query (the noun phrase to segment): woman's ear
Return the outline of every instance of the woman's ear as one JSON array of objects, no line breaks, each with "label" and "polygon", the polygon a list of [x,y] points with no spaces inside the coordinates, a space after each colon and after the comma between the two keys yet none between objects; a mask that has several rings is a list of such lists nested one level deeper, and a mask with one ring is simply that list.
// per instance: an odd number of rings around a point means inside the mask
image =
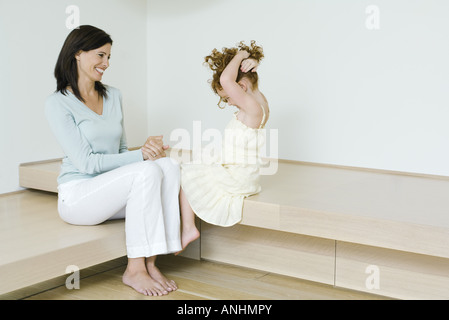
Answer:
[{"label": "woman's ear", "polygon": [[75,55],[75,59],[79,61],[80,60],[80,56],[83,51],[81,50],[79,50]]}]

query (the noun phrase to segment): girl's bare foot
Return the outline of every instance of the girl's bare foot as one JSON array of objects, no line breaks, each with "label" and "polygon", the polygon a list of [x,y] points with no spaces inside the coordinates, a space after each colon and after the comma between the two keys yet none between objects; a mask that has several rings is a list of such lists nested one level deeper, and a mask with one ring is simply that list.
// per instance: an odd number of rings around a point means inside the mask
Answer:
[{"label": "girl's bare foot", "polygon": [[189,244],[193,241],[199,238],[200,234],[200,233],[196,227],[194,226],[191,228],[182,230],[181,240],[182,250],[178,252],[175,253],[175,255],[177,255],[181,253],[187,246]]},{"label": "girl's bare foot", "polygon": [[144,258],[137,258],[133,259],[129,258],[128,261],[128,265],[122,277],[123,283],[131,287],[138,292],[145,295],[152,296],[160,296],[168,294],[168,292],[157,280],[153,279],[147,271]]},{"label": "girl's bare foot", "polygon": [[167,279],[160,271],[156,266],[155,264],[156,256],[154,256],[146,259],[146,267],[149,275],[162,286],[165,290],[169,292],[177,290],[178,288],[175,282],[175,281]]},{"label": "girl's bare foot", "polygon": [[174,254],[177,255],[180,253],[186,248],[188,244],[195,240],[199,238],[200,233],[196,227],[195,222],[195,214],[191,207],[187,198],[181,186],[179,197],[181,213],[181,226],[182,224],[181,240],[182,250]]}]

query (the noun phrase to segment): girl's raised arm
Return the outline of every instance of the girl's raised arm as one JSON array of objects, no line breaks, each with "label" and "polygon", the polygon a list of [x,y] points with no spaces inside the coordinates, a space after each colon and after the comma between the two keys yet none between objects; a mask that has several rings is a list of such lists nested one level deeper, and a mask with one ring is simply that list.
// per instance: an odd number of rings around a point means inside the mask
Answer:
[{"label": "girl's raised arm", "polygon": [[256,100],[252,96],[247,93],[247,84],[242,81],[238,84],[236,81],[238,74],[239,68],[241,67],[242,61],[248,58],[250,54],[247,51],[243,50],[237,53],[229,63],[223,71],[220,77],[220,84],[228,97],[235,105],[246,112],[251,112],[252,109],[258,112],[260,108]]}]

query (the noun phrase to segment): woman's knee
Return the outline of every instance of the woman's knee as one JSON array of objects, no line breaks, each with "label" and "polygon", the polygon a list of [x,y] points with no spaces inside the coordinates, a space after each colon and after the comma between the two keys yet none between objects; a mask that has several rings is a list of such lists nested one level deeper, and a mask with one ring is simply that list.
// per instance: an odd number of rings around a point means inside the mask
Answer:
[{"label": "woman's knee", "polygon": [[166,175],[170,175],[179,176],[180,174],[180,167],[179,163],[175,160],[169,157],[165,157],[157,160],[156,161],[157,165],[158,164],[166,177]]},{"label": "woman's knee", "polygon": [[152,180],[160,180],[163,178],[164,174],[160,167],[154,163],[154,161],[149,160],[142,162],[142,168],[140,172],[145,178],[148,178]]}]

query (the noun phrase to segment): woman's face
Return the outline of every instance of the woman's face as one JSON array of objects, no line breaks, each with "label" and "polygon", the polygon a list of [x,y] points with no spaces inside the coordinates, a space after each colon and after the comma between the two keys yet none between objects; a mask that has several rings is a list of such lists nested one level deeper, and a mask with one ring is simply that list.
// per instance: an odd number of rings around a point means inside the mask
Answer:
[{"label": "woman's face", "polygon": [[75,55],[77,61],[78,69],[78,73],[79,77],[87,78],[92,81],[101,81],[104,71],[109,67],[109,63],[111,48],[111,44],[107,43],[101,47],[92,50],[86,51],[81,51]]}]

